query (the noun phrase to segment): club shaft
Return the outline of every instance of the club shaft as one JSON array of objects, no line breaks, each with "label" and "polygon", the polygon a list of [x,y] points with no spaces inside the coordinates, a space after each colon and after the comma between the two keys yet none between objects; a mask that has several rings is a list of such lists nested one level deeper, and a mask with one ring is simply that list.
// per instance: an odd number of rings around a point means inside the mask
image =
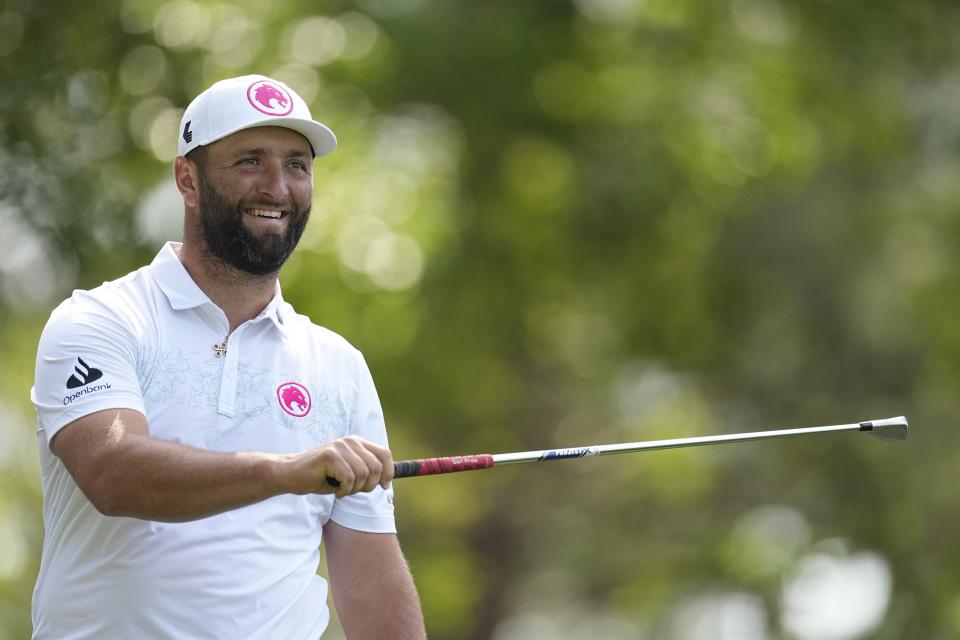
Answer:
[{"label": "club shaft", "polygon": [[901,417],[855,423],[721,435],[717,435],[571,448],[496,454],[483,454],[399,461],[394,464],[395,478],[449,473],[489,468],[499,464],[547,461],[633,452],[687,447],[799,436],[803,435],[845,431],[868,431],[885,438],[902,439],[906,437],[907,421],[905,417]]},{"label": "club shaft", "polygon": [[658,450],[777,438],[792,437],[809,434],[855,430],[861,430],[861,423],[777,430],[721,435],[716,435],[603,445],[597,445],[577,448],[494,454],[493,459],[495,464],[505,464],[608,455],[641,451]]}]

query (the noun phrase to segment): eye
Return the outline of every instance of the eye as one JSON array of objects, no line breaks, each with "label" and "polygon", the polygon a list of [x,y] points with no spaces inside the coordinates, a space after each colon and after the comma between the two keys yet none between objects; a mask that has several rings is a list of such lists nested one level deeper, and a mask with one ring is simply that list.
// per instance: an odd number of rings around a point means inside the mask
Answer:
[{"label": "eye", "polygon": [[307,171],[307,164],[300,160],[292,160],[289,164],[289,166],[302,171]]},{"label": "eye", "polygon": [[239,159],[236,164],[242,166],[255,166],[259,164],[259,159],[251,156]]}]

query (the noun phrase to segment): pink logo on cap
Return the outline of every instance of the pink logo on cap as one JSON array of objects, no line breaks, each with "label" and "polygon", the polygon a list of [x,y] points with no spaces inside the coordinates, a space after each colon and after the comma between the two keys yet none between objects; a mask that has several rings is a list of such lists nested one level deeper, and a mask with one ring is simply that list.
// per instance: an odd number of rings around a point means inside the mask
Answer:
[{"label": "pink logo on cap", "polygon": [[275,83],[268,80],[260,80],[250,85],[247,92],[247,99],[253,107],[262,113],[273,116],[285,116],[293,111],[293,101],[288,91]]},{"label": "pink logo on cap", "polygon": [[277,395],[280,406],[288,414],[298,418],[306,416],[310,411],[312,404],[310,395],[307,389],[301,384],[294,382],[288,382],[280,385],[277,389]]}]

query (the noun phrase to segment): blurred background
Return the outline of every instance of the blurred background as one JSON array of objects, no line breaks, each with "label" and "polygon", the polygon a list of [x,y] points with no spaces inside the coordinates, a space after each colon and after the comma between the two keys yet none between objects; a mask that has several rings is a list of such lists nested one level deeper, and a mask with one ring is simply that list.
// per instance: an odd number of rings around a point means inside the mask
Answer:
[{"label": "blurred background", "polygon": [[[171,176],[180,116],[190,99],[217,79],[260,71],[291,84],[340,138],[338,152],[315,163],[314,219],[281,277],[286,299],[363,350],[377,381],[396,458],[523,450],[851,422],[907,414],[914,430],[904,445],[844,434],[522,466],[397,482],[397,521],[433,639],[899,640],[960,638],[960,509],[957,498],[960,321],[960,6],[951,1],[611,0],[534,1],[350,0],[101,0],[96,1],[6,0],[0,6],[0,462],[0,640],[25,638],[42,537],[40,485],[30,393],[37,340],[50,311],[75,288],[90,288],[149,262],[165,240],[180,238],[182,205]],[[327,637],[343,638],[336,621]]]}]

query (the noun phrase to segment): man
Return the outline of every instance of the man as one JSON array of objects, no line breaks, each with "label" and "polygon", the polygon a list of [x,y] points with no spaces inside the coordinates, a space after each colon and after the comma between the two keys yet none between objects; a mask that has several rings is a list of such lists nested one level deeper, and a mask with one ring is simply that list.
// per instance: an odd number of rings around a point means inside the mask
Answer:
[{"label": "man", "polygon": [[349,638],[425,638],[418,597],[396,539],[390,483],[394,472],[379,401],[363,357],[342,338],[309,322],[282,299],[276,276],[307,224],[312,199],[312,160],[334,150],[337,140],[327,127],[314,121],[304,101],[285,84],[259,75],[217,82],[192,102],[184,114],[174,173],[186,210],[183,243],[168,243],[149,266],[88,292],[78,291],[54,311],[40,339],[32,399],[36,406],[44,498],[45,539],[33,603],[34,639],[317,639],[328,625],[327,582],[316,575],[321,537],[325,543],[331,590],[341,623]]}]

